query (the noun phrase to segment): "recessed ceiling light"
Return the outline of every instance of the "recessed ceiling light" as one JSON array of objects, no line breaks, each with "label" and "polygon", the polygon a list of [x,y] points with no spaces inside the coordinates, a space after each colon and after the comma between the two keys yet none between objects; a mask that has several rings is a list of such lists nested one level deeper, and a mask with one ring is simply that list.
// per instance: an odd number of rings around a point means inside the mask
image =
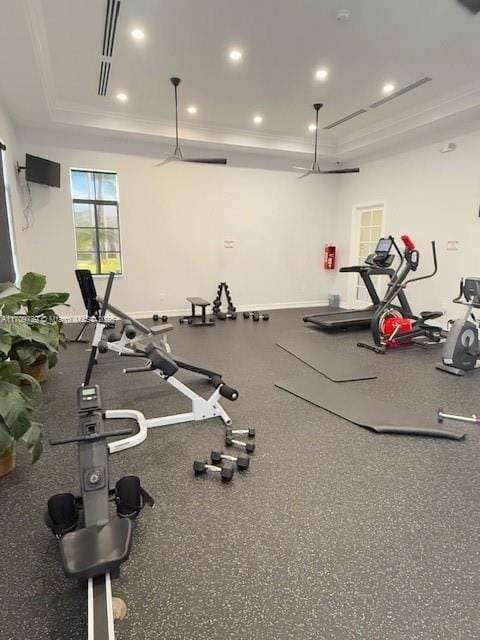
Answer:
[{"label": "recessed ceiling light", "polygon": [[263,117],[260,115],[256,115],[253,117],[253,121],[256,125],[260,125],[263,121]]},{"label": "recessed ceiling light", "polygon": [[386,94],[392,93],[394,91],[395,87],[395,85],[391,82],[387,82],[383,87],[383,92]]},{"label": "recessed ceiling light", "polygon": [[311,133],[312,132],[316,131],[316,124],[314,123],[312,123],[308,125],[308,129]]},{"label": "recessed ceiling light", "polygon": [[145,36],[145,33],[140,29],[136,28],[131,31],[131,35],[134,39],[139,40],[143,40]]},{"label": "recessed ceiling light", "polygon": [[232,49],[231,51],[230,49],[229,56],[230,60],[235,61],[233,62],[238,62],[242,59],[243,55],[243,54],[240,50],[236,49]]},{"label": "recessed ceiling light", "polygon": [[192,105],[187,108],[187,110],[190,115],[194,115],[197,114],[197,107]]},{"label": "recessed ceiling light", "polygon": [[321,68],[317,70],[315,75],[317,79],[321,80],[325,80],[328,76],[329,74],[328,70],[325,68]]},{"label": "recessed ceiling light", "polygon": [[117,101],[118,100],[122,102],[126,102],[128,99],[128,98],[127,94],[123,92],[120,92],[116,94]]}]

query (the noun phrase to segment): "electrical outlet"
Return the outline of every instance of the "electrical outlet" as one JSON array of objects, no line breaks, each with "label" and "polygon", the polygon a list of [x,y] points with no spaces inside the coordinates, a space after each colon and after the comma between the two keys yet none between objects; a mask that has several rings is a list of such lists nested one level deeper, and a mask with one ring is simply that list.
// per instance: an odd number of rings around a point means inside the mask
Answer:
[{"label": "electrical outlet", "polygon": [[233,249],[234,247],[234,241],[232,240],[224,240],[224,248]]},{"label": "electrical outlet", "polygon": [[156,295],[156,299],[160,302],[166,301],[165,300],[165,293],[161,293]]}]

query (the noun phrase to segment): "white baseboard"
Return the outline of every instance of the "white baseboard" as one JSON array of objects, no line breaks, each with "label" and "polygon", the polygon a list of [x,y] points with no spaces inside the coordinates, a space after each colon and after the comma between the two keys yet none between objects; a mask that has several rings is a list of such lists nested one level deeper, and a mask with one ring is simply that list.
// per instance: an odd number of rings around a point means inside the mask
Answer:
[{"label": "white baseboard", "polygon": [[[269,303],[253,305],[240,305],[236,307],[238,312],[249,311],[268,311],[286,309],[295,309],[310,308],[328,306],[328,300],[313,300],[311,301],[292,302],[282,303]],[[127,311],[126,313],[131,317],[135,319],[150,318],[155,314],[161,315],[167,315],[169,318],[187,315],[191,313],[191,307],[179,309],[163,309],[135,311]],[[77,315],[66,316],[61,315],[64,320],[74,319],[76,320],[80,317]]]},{"label": "white baseboard", "polygon": [[[268,311],[284,309],[306,308],[328,306],[328,300],[316,300],[312,301],[295,302],[281,303],[269,303],[253,305],[240,305],[236,307],[238,312],[249,311]],[[176,317],[186,315],[191,313],[190,307],[186,308],[180,309],[166,309],[151,311],[132,311],[127,313],[135,319],[152,317],[154,313],[161,315],[166,315],[169,317]]]}]

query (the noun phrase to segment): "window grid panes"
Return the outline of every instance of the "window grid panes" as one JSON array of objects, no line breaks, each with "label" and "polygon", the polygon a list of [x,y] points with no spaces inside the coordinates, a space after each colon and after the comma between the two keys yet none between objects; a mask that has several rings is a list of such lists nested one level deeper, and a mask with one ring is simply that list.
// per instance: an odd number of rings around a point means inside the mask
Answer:
[{"label": "window grid panes", "polygon": [[[360,229],[358,253],[358,260],[357,264],[362,265],[369,254],[374,252],[379,239],[382,235],[383,221],[383,209],[370,209],[361,211],[360,222]],[[355,297],[356,301],[367,304],[371,302],[368,292],[360,276],[358,274],[355,290]]]},{"label": "window grid panes", "polygon": [[122,273],[122,267],[119,222],[117,177],[115,173],[81,170],[71,170],[71,182],[75,231],[77,268],[88,269],[95,275],[105,275],[111,272]]}]

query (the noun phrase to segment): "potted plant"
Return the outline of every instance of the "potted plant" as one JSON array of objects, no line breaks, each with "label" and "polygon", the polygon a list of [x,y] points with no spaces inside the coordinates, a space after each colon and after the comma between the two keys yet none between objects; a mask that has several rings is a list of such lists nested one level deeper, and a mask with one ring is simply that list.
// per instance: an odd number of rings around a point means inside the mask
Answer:
[{"label": "potted plant", "polygon": [[[66,342],[59,319],[53,308],[59,305],[65,305],[69,295],[68,293],[42,293],[46,284],[46,276],[29,271],[22,279],[19,292],[14,293],[0,298],[0,308],[3,318],[0,328],[0,354],[19,362],[22,372],[31,375],[40,382],[44,381],[50,368],[54,367],[58,359],[58,352],[60,345],[65,346]],[[19,315],[19,311],[25,312]]]},{"label": "potted plant", "polygon": [[[40,402],[41,390],[38,382],[31,377],[21,372],[19,363],[15,361],[0,361],[0,477],[10,472],[15,467],[15,448],[16,442],[21,441],[29,450],[34,463],[39,457],[42,450],[42,436],[41,425],[33,419],[33,412]],[[31,394],[27,395],[18,384],[21,380],[31,385]]]}]

